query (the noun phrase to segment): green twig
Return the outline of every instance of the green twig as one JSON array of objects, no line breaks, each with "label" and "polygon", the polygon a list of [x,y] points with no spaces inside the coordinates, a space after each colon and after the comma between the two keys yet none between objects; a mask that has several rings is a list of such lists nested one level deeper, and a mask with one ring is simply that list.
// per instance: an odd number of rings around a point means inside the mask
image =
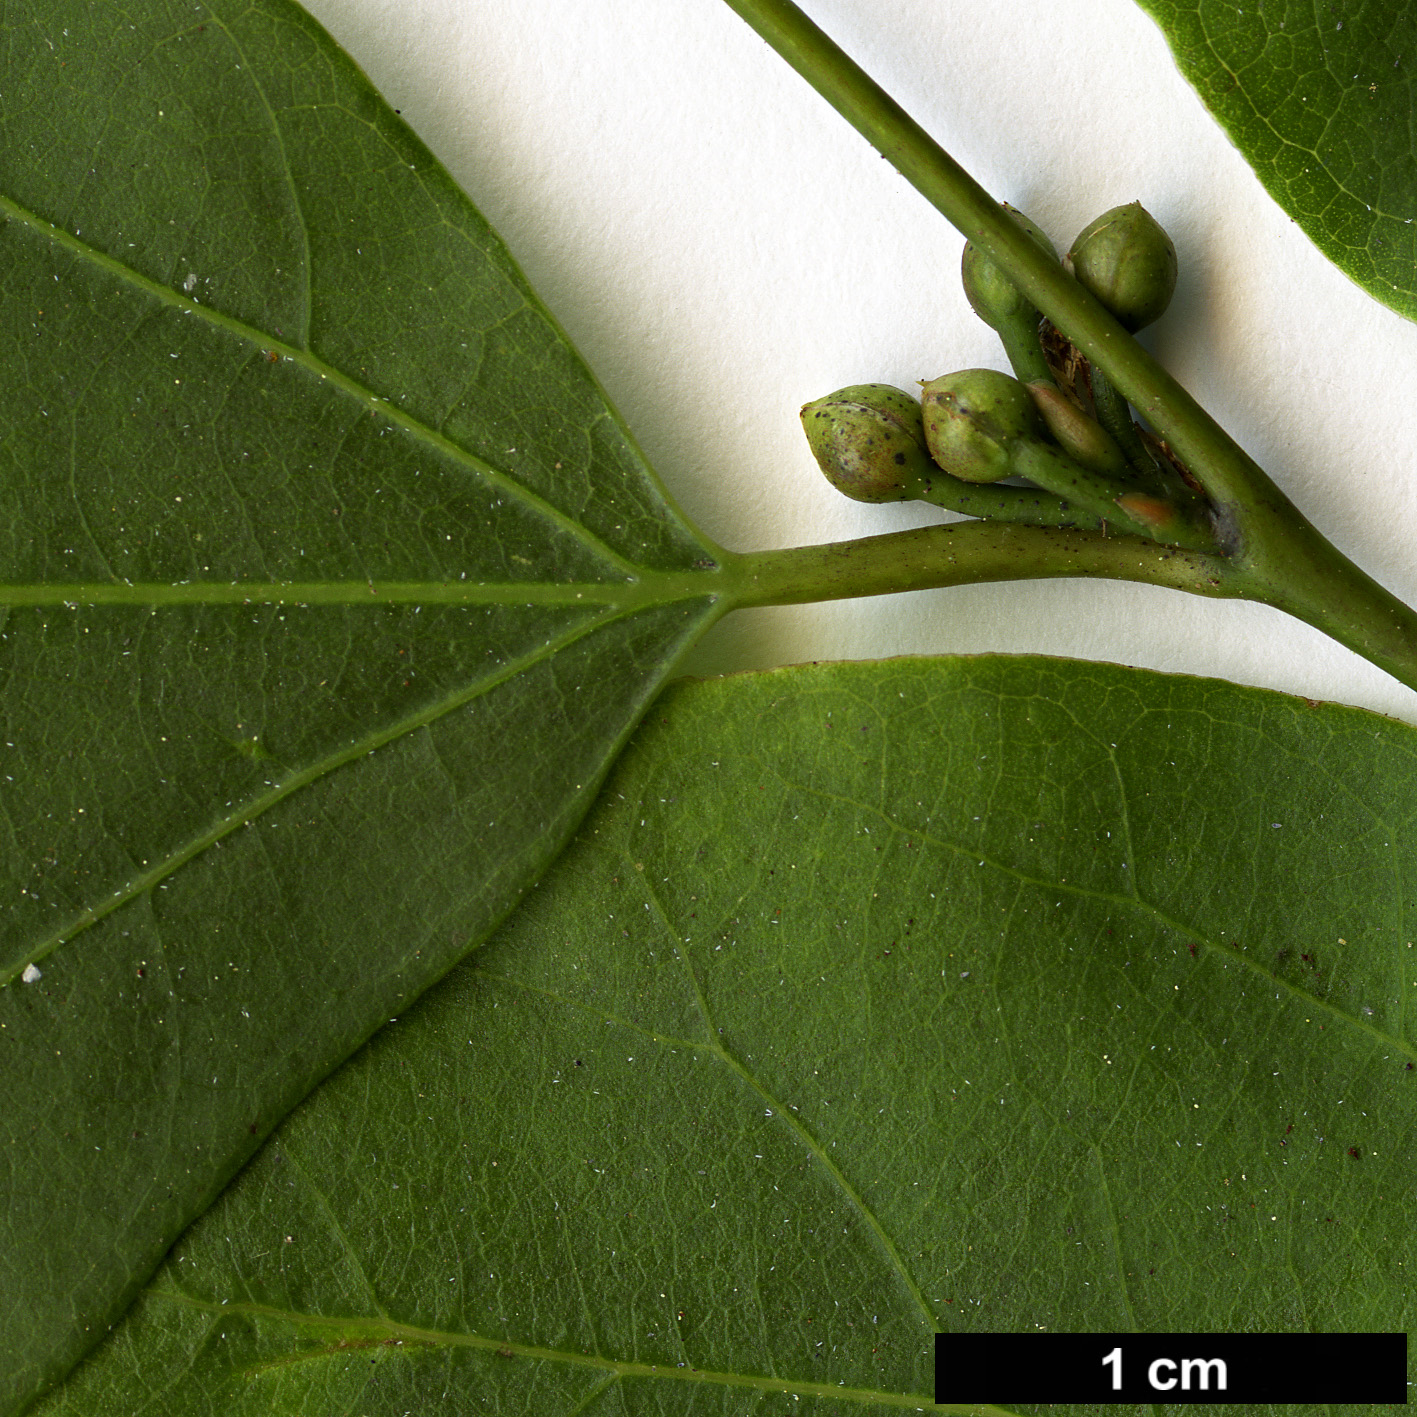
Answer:
[{"label": "green twig", "polygon": [[1222,598],[1240,597],[1232,566],[1222,557],[1165,546],[1139,536],[1109,535],[1080,530],[975,520],[922,528],[842,542],[724,558],[738,585],[733,602],[739,606],[814,602],[995,581],[1084,576],[1131,580]]},{"label": "green twig", "polygon": [[1040,343],[1035,320],[1032,331],[1007,328],[996,330],[1015,375],[1021,382],[1043,381],[1051,384],[1055,382]]},{"label": "green twig", "polygon": [[1085,468],[1056,447],[1042,442],[1021,442],[1014,452],[1013,465],[1017,474],[1104,519],[1121,531],[1149,537],[1159,542],[1207,552],[1217,550],[1214,536],[1202,520],[1189,516],[1173,504],[1142,492],[1118,487],[1114,480]]},{"label": "green twig", "polygon": [[[745,20],[904,175],[969,240],[983,250],[1165,439],[1207,492],[1214,509],[1224,592],[1182,585],[1177,588],[1241,596],[1276,606],[1320,629],[1412,687],[1417,689],[1417,615],[1353,564],[1317,532],[1268,476],[1084,288],[1068,276],[918,124],[789,0],[725,0]],[[1066,557],[1049,553],[1041,548],[1010,576],[1067,575],[1121,575],[1099,551],[1096,569],[1066,569]],[[1048,537],[1062,534],[1039,528],[1012,528]],[[1067,533],[1101,540],[1098,533]],[[954,585],[955,579],[921,583]],[[971,579],[998,579],[983,572]]]}]

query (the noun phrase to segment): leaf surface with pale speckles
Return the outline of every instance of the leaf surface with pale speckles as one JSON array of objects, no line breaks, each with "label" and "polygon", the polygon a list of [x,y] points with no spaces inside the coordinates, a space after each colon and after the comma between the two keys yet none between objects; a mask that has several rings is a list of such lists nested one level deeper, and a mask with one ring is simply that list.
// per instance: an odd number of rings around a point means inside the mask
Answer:
[{"label": "leaf surface with pale speckles", "polygon": [[81,0],[18,0],[0,10],[0,386],[0,1243],[0,1412],[14,1412],[113,1323],[177,1236],[308,1089],[487,934],[556,854],[639,715],[683,650],[719,611],[715,550],[677,513],[591,376],[477,211],[329,37],[287,0],[155,0],[126,10]]},{"label": "leaf surface with pale speckles", "polygon": [[1036,658],[980,658],[798,668],[670,689],[652,712],[569,849],[492,940],[313,1095],[178,1246],[123,1325],[46,1408],[44,1417],[99,1417],[160,1391],[164,1413],[614,1413],[886,1413],[931,1405],[934,1332],[1411,1330],[1417,1257],[1417,952],[1404,902],[1417,890],[1417,730],[1366,713],[1198,679]]},{"label": "leaf surface with pale speckles", "polygon": [[1232,0],[1137,0],[1163,29],[1180,68],[1272,195],[1331,261],[1373,296],[1409,318],[1417,318],[1417,152],[1412,141],[1417,102],[1412,76],[1417,63],[1411,7],[1405,0],[1366,0],[1363,4],[1317,5],[1286,0],[1239,4]]}]

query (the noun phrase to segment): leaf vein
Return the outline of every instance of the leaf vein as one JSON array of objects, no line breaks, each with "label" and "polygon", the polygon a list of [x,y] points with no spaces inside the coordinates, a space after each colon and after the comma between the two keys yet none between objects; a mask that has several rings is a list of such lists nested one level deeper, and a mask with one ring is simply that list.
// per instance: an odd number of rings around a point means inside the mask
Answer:
[{"label": "leaf vein", "polygon": [[[391,1342],[427,1346],[473,1348],[490,1352],[509,1351],[515,1357],[600,1369],[613,1378],[638,1377],[726,1387],[740,1387],[764,1393],[800,1395],[918,1410],[940,1410],[986,1417],[1012,1417],[1004,1408],[958,1404],[936,1407],[932,1397],[844,1387],[832,1384],[714,1370],[631,1362],[472,1334],[421,1328],[396,1321],[322,1316],[251,1303],[218,1304],[169,1289],[151,1288],[146,1293],[150,1299],[164,1300],[217,1315],[238,1315],[284,1322],[293,1326],[322,1328],[362,1338],[369,1343]],[[313,1361],[345,1353],[348,1342],[298,1355],[298,1360]]]},{"label": "leaf vein", "polygon": [[[652,882],[645,878],[644,884],[651,908],[663,926],[676,940],[676,951],[690,977],[710,1039],[707,1047],[767,1103],[774,1117],[779,1118],[816,1159],[836,1187],[865,1222],[931,1329],[939,1328],[939,1320],[898,1248],[871,1206],[831,1158],[827,1149],[791,1108],[787,1106],[722,1042],[688,953],[687,944],[681,931],[673,925]],[[633,862],[625,862],[633,871]]]},{"label": "leaf vein", "polygon": [[249,344],[255,350],[269,350],[287,358],[450,459],[492,487],[527,507],[561,535],[579,542],[613,572],[628,578],[635,574],[635,566],[587,528],[530,487],[460,445],[305,348],[265,332],[163,285],[25,208],[7,195],[0,194],[0,211],[81,260],[89,262],[167,306],[193,316]]},{"label": "leaf vein", "polygon": [[0,969],[0,989],[11,983],[29,963],[43,959],[124,904],[148,892],[192,859],[258,818],[302,788],[475,700],[539,663],[549,659],[585,635],[622,616],[607,612],[582,619],[569,629],[525,655],[409,717],[379,729],[276,783],[270,790],[233,811],[118,890],[102,904],[89,907],[30,950],[7,969]]},{"label": "leaf vein", "polygon": [[780,780],[800,791],[874,816],[896,834],[912,841],[925,841],[962,858],[975,860],[1022,882],[1082,899],[1110,902],[1120,908],[1134,908],[1151,917],[1155,922],[1246,966],[1252,972],[1315,1009],[1323,1009],[1333,1017],[1363,1031],[1383,1045],[1400,1050],[1404,1055],[1417,1059],[1417,1041],[1411,1042],[1347,1011],[1320,996],[1303,991],[1238,948],[1213,939],[1194,926],[1172,916],[1139,895],[1127,895],[1073,885],[1065,881],[1034,877],[976,847],[966,847],[918,827],[909,830],[877,806],[804,783]]}]

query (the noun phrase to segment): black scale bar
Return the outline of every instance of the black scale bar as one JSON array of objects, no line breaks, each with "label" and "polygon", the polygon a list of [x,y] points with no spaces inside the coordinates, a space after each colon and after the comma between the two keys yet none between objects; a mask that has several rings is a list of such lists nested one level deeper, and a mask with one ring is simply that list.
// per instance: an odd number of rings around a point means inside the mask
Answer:
[{"label": "black scale bar", "polygon": [[1229,1403],[1406,1405],[1410,1388],[1406,1333],[1311,1334],[1301,1333],[1213,1334],[936,1334],[936,1402],[994,1404],[1121,1403],[1212,1404]]}]

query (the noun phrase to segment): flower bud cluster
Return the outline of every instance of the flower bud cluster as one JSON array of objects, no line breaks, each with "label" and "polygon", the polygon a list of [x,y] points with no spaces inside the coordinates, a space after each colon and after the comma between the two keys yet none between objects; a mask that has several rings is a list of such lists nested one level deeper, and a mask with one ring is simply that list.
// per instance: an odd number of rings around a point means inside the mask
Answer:
[{"label": "flower bud cluster", "polygon": [[[1120,427],[1117,437],[1058,387],[1040,343],[1040,311],[972,241],[965,246],[961,276],[971,308],[999,334],[1017,378],[989,369],[967,369],[922,382],[921,400],[884,383],[849,386],[803,407],[803,428],[823,474],[844,494],[860,501],[926,500],[976,514],[1065,524],[1071,507],[1077,525],[1099,526],[1109,520],[1124,529],[1164,538],[1181,516],[1154,487],[1141,487]],[[1061,264],[1132,332],[1151,324],[1168,305],[1176,284],[1177,262],[1173,242],[1151,215],[1135,202],[1104,213],[1081,232]],[[1025,233],[1055,261],[1057,253],[1044,233],[1021,212],[1006,208]],[[1061,499],[1050,504],[1020,493],[1020,479]],[[1010,482],[984,499],[968,488]],[[1132,514],[1144,502],[1147,516]],[[1136,434],[1127,415],[1126,434]]]}]

